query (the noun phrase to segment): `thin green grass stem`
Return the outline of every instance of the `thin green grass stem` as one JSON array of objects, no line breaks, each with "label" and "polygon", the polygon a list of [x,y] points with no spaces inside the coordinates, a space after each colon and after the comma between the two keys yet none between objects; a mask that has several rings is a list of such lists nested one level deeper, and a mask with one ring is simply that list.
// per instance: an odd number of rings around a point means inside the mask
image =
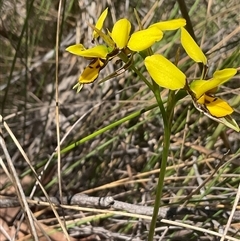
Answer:
[{"label": "thin green grass stem", "polygon": [[21,46],[21,44],[23,40],[24,34],[28,26],[28,22],[30,14],[32,14],[32,10],[31,12],[33,6],[34,0],[32,0],[29,4],[29,6],[27,10],[26,17],[24,21],[23,28],[22,28],[16,48],[15,53],[13,58],[11,67],[9,76],[7,81],[7,85],[5,90],[4,93],[2,100],[1,107],[1,113],[3,117],[4,115],[4,110],[5,104],[7,100],[8,92],[10,88],[12,76],[13,76],[15,66],[17,59],[18,54]]},{"label": "thin green grass stem", "polygon": [[107,131],[112,129],[117,126],[134,118],[146,112],[155,108],[157,104],[153,104],[153,105],[146,107],[129,115],[110,124],[92,133],[78,141],[74,142],[74,143],[69,145],[63,149],[61,150],[61,154],[63,154],[84,143],[96,137],[101,134],[105,133]]}]

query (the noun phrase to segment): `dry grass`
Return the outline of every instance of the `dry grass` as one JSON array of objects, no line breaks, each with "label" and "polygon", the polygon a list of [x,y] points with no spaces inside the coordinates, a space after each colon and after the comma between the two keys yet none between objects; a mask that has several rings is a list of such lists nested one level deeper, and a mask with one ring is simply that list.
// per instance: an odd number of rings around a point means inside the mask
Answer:
[{"label": "dry grass", "polygon": [[[56,68],[55,52],[58,15],[58,1],[35,0],[29,1],[17,0],[0,2],[1,17],[0,26],[0,39],[1,43],[0,64],[1,71],[0,96],[1,112],[6,124],[2,126],[2,135],[6,143],[1,142],[1,146],[6,149],[1,153],[0,186],[0,195],[8,195],[45,196],[39,185],[34,188],[37,180],[36,176],[42,173],[40,183],[49,196],[58,196],[62,192],[64,196],[83,192],[96,197],[112,196],[117,200],[135,204],[153,206],[160,158],[162,154],[162,122],[153,96],[144,84],[131,71],[98,85],[97,81],[91,85],[87,85],[78,95],[72,89],[87,62],[64,51],[66,47],[79,41],[87,46],[91,45],[91,31],[87,23],[94,23],[103,9],[108,5],[111,13],[105,25],[111,30],[113,22],[122,17],[127,17],[137,26],[133,11],[135,6],[146,25],[155,21],[181,17],[176,1],[159,1],[155,9],[151,9],[156,1],[66,1],[60,21],[60,37],[58,83],[59,122],[56,118],[55,72]],[[191,215],[183,215],[170,223],[158,222],[156,232],[156,240],[219,240],[224,231],[234,240],[240,239],[240,220],[227,224],[229,212],[233,209],[233,204],[237,199],[240,168],[240,137],[238,133],[223,128],[197,112],[193,107],[190,100],[186,98],[177,106],[171,140],[172,140],[165,185],[164,195],[162,201],[165,207],[187,205],[197,208],[204,207],[215,210],[215,215],[197,212]],[[29,227],[35,226],[40,241],[48,238],[39,236],[44,232],[53,240],[64,240],[63,232],[59,228],[60,218],[65,217],[69,240],[146,240],[149,227],[149,219],[128,217],[123,214],[109,214],[106,208],[104,215],[93,211],[71,210],[70,206],[63,211],[57,208],[58,216],[49,208],[36,206],[26,211],[29,219],[24,218],[20,230],[16,231],[21,219],[20,208],[0,209],[1,221],[0,237],[5,241],[4,230],[11,236],[15,233],[18,240],[30,240]],[[186,1],[197,38],[208,55],[211,72],[218,68],[240,67],[239,50],[239,20],[240,4],[237,0],[225,1]],[[240,124],[240,89],[239,75],[221,89],[222,96],[235,106],[235,120]],[[173,57],[179,45],[179,41],[171,41],[175,34],[167,34],[158,47],[157,51]],[[194,79],[196,69],[186,57],[182,56],[181,64],[185,72]],[[57,140],[56,128],[59,124],[61,147],[61,161],[56,156]],[[101,74],[100,79],[110,74],[118,67],[110,63]],[[60,161],[62,190],[59,192],[58,166]],[[192,225],[188,227],[181,227],[182,223]],[[16,136],[15,140],[10,136],[10,131]],[[34,226],[25,221],[32,219]],[[162,91],[163,100],[167,91]],[[26,156],[21,153],[21,147],[24,151]],[[139,58],[139,65],[143,66]],[[24,193],[20,193],[21,186]],[[9,166],[10,161],[14,166]],[[207,230],[215,232],[211,234]]]}]

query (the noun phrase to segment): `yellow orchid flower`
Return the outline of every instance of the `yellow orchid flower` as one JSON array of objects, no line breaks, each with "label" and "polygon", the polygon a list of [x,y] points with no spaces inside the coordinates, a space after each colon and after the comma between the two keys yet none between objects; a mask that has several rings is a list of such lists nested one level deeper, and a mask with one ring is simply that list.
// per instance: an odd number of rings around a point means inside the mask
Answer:
[{"label": "yellow orchid flower", "polygon": [[[161,22],[152,25],[148,28],[143,30],[137,31],[130,35],[131,29],[131,23],[125,18],[118,20],[114,25],[111,32],[108,31],[107,34],[102,32],[103,25],[108,13],[108,7],[102,13],[97,21],[95,26],[89,24],[93,31],[93,39],[99,37],[99,36],[103,39],[107,46],[103,45],[98,45],[94,47],[87,49],[81,44],[72,45],[65,50],[78,56],[80,56],[92,60],[90,64],[84,70],[82,74],[79,79],[79,84],[92,83],[98,76],[101,69],[105,67],[107,62],[115,56],[123,52],[128,55],[130,51],[137,52],[144,50],[152,46],[156,42],[162,39],[163,35],[162,30],[174,30],[179,28],[185,25],[186,21],[183,19],[179,19]],[[127,66],[123,66],[123,69],[127,68]]]},{"label": "yellow orchid flower", "polygon": [[[107,62],[108,54],[112,52],[113,48],[105,46],[106,45],[98,45],[91,48],[87,49],[81,44],[78,44],[70,46],[65,50],[75,55],[83,57],[92,60],[90,63],[84,70],[80,77],[79,76],[78,84],[73,87],[77,88],[77,92],[79,92],[82,86],[82,84],[91,83],[97,78],[101,69],[105,66]],[[99,31],[101,31],[105,20],[108,13],[108,8],[106,8],[100,16],[96,23],[96,25],[92,28],[96,28],[93,32],[93,39],[98,37],[99,35]]]},{"label": "yellow orchid flower", "polygon": [[[217,117],[223,117],[231,114],[233,111],[232,107],[228,105],[228,103],[221,99],[212,97],[211,94],[215,93],[218,87],[232,78],[237,72],[237,70],[232,68],[228,68],[226,69],[217,71],[213,74],[213,78],[209,80],[201,80],[203,79],[193,81],[190,86],[190,91],[194,93],[194,97],[197,103],[204,105],[211,115]],[[181,42],[183,47],[191,59],[192,58],[195,62],[201,62],[205,65],[207,65],[207,59],[201,49],[196,43],[186,29],[182,27],[181,30]]]},{"label": "yellow orchid flower", "polygon": [[197,109],[205,114],[212,119],[221,123],[239,132],[239,128],[236,123],[230,116],[233,112],[232,107],[225,101],[219,98],[213,96],[219,86],[224,83],[231,79],[237,72],[237,70],[233,68],[228,68],[221,70],[216,71],[213,75],[213,78],[209,80],[196,80],[192,82],[190,86],[186,83],[186,75],[167,59],[163,56],[159,54],[154,54],[154,55],[146,57],[144,62],[147,70],[152,78],[159,86],[173,90],[182,89],[186,89],[191,96],[194,104]]},{"label": "yellow orchid flower", "polygon": [[211,95],[215,93],[218,87],[232,78],[237,72],[237,70],[233,68],[227,68],[225,69],[216,71],[213,75],[213,78],[209,80],[196,80],[191,83],[190,88],[192,92],[193,92],[197,102],[201,104],[205,105],[210,114],[216,117],[223,117],[231,114],[233,111],[232,107],[228,105],[228,103],[221,99],[212,97]]},{"label": "yellow orchid flower", "polygon": [[[107,55],[111,52],[111,48],[109,48],[103,45],[99,45],[89,49],[85,49],[83,45],[81,44],[76,44],[78,45],[73,45],[68,47],[66,50],[71,53],[79,56],[87,58],[92,60],[90,64],[85,68],[78,81],[80,85],[92,83],[98,76],[100,71],[104,68],[107,62]],[[79,86],[75,85],[74,89],[76,86],[79,90]]]}]

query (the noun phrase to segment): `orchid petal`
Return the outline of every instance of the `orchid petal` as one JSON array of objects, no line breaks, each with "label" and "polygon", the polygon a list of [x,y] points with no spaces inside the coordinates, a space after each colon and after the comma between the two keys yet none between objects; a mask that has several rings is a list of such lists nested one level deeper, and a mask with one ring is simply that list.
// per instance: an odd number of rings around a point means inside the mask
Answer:
[{"label": "orchid petal", "polygon": [[75,54],[75,52],[78,52],[86,50],[86,48],[81,44],[75,44],[77,45],[72,45],[65,49],[67,51],[71,53]]},{"label": "orchid petal", "polygon": [[205,105],[205,94],[204,94],[198,99],[197,100],[198,103],[203,105],[204,103]]},{"label": "orchid petal", "polygon": [[223,117],[229,115],[233,113],[233,110],[231,106],[225,101],[219,98],[215,98],[209,103],[205,103],[206,107],[210,113],[212,115],[219,118],[219,117]]},{"label": "orchid petal", "polygon": [[230,79],[237,73],[237,69],[233,68],[227,68],[222,70],[218,70],[213,74],[213,78],[216,79],[222,80],[221,84],[223,84],[223,83],[228,81]]},{"label": "orchid petal", "polygon": [[153,79],[159,86],[173,90],[179,89],[184,87],[186,83],[186,76],[172,63],[163,56],[158,54],[154,54],[156,55],[149,56],[145,58],[145,65],[150,75]]},{"label": "orchid petal", "polygon": [[153,27],[157,27],[158,28],[162,31],[169,30],[175,30],[186,25],[186,20],[182,18],[178,19],[175,19],[167,21],[163,21],[150,25],[149,28]]},{"label": "orchid petal", "polygon": [[186,52],[189,56],[191,58],[196,62],[202,62],[205,66],[207,63],[207,59],[205,55],[203,53],[201,49],[194,40],[191,36],[187,31],[186,29],[182,27],[181,30],[181,43]]},{"label": "orchid petal", "polygon": [[[196,99],[199,99],[207,90],[204,88],[203,87],[204,85],[207,86],[206,83],[210,82],[209,81],[203,80],[194,80],[190,85],[191,92],[192,91],[195,95]],[[213,89],[215,87],[217,86],[215,86],[210,89]]]},{"label": "orchid petal", "polygon": [[121,49],[125,48],[129,39],[129,36],[131,28],[131,24],[128,20],[124,18],[117,21],[114,25],[112,31],[111,36],[113,40],[116,44],[119,49]]},{"label": "orchid petal", "polygon": [[130,50],[135,51],[141,51],[146,49],[150,47],[156,42],[162,39],[163,35],[162,31],[160,30],[156,27],[152,27],[147,29],[138,31],[132,34],[127,45]]},{"label": "orchid petal", "polygon": [[205,93],[214,93],[219,85],[221,85],[223,81],[218,79],[212,79],[208,80],[197,80],[192,82],[190,86],[191,90],[195,93],[196,98],[198,99]]},{"label": "orchid petal", "polygon": [[196,80],[192,82],[190,86],[191,90],[195,93],[196,98],[199,99],[203,94],[207,92],[211,92],[213,93],[217,87],[230,80],[237,72],[237,70],[232,68],[228,68],[230,69],[225,69],[216,71],[213,75],[213,78],[209,80]]},{"label": "orchid petal", "polygon": [[94,81],[98,76],[100,71],[103,67],[105,63],[100,59],[95,59],[85,68],[79,79],[79,83],[84,84],[88,84],[94,82]]},{"label": "orchid petal", "polygon": [[[95,26],[97,29],[102,30],[103,25],[108,13],[108,8],[106,8],[102,13],[98,19]],[[97,38],[99,35],[96,31],[93,31],[93,38]]]},{"label": "orchid petal", "polygon": [[89,49],[85,49],[82,44],[76,44],[78,45],[73,45],[68,47],[66,50],[67,51],[71,53],[82,57],[93,58],[100,58],[105,59],[110,51],[107,47],[103,45],[99,45]]}]

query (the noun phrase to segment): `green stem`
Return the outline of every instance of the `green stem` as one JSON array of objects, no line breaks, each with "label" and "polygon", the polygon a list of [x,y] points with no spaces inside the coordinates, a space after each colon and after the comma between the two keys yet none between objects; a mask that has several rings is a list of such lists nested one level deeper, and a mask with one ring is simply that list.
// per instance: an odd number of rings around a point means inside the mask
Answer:
[{"label": "green stem", "polygon": [[[161,202],[162,193],[163,191],[164,181],[167,164],[169,152],[170,143],[171,129],[172,123],[173,113],[175,102],[175,92],[170,90],[169,94],[167,107],[167,111],[165,111],[164,107],[161,101],[161,98],[159,98],[159,90],[157,91],[156,89],[155,93],[154,93],[160,109],[162,113],[164,125],[164,126],[163,149],[159,175],[156,193],[156,195],[153,213],[149,232],[148,241],[152,241],[154,237],[155,230],[156,224],[158,217],[158,213]],[[164,111],[161,110],[164,109]]]},{"label": "green stem", "polygon": [[182,14],[183,18],[185,18],[186,22],[186,28],[187,30],[195,41],[196,43],[197,41],[193,28],[192,23],[192,22],[189,16],[187,7],[185,1],[186,0],[177,0],[180,10]]},{"label": "green stem", "polygon": [[161,114],[163,119],[164,127],[164,129],[166,124],[167,126],[167,116],[166,111],[163,104],[161,97],[160,89],[158,85],[157,85],[155,81],[154,80],[152,85],[153,87],[153,92],[155,96],[157,103],[160,109]]},{"label": "green stem", "polygon": [[[155,81],[152,82],[152,84],[143,76],[141,72],[136,69],[134,65],[131,65],[131,69],[138,75],[153,92],[154,94],[162,116],[164,125],[163,128],[164,128],[163,147],[162,158],[160,164],[161,167],[159,175],[156,193],[156,197],[154,207],[153,214],[152,218],[149,232],[148,241],[152,241],[154,237],[155,229],[158,216],[158,211],[161,203],[161,199],[163,190],[165,173],[166,171],[167,163],[169,152],[170,142],[171,130],[173,114],[175,103],[175,91],[169,91],[168,101],[166,110],[164,107],[161,97],[160,89],[158,85],[157,85]],[[125,62],[127,59],[124,53],[120,53],[119,57]],[[151,49],[149,47],[148,51],[148,55],[152,55],[153,54]]]}]

